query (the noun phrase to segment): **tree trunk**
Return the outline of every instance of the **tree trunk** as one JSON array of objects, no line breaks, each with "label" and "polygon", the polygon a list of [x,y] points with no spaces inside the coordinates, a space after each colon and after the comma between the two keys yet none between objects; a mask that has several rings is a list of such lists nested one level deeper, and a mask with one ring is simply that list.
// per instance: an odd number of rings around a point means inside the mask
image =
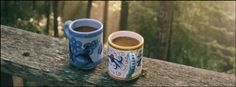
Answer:
[{"label": "tree trunk", "polygon": [[44,10],[45,8],[46,19],[47,17],[47,22],[46,26],[45,31],[44,31],[47,36],[49,34],[50,20],[50,9],[51,5],[50,7],[50,1],[45,1],[44,4],[45,6]]},{"label": "tree trunk", "polygon": [[64,18],[64,11],[65,1],[61,1],[61,9],[60,14],[61,18]]},{"label": "tree trunk", "polygon": [[54,25],[53,29],[54,27],[54,36],[57,37],[58,37],[58,20],[57,22],[58,14],[58,10],[57,9],[58,5],[58,1],[54,1],[53,4],[53,8],[54,20],[53,18],[54,22],[53,21]]},{"label": "tree trunk", "polygon": [[103,20],[103,33],[104,31],[103,36],[103,43],[106,42],[106,28],[107,24],[108,12],[108,1],[103,2],[105,3],[104,6]]},{"label": "tree trunk", "polygon": [[92,5],[92,0],[88,0],[87,4],[87,8],[86,12],[87,10],[86,14],[86,18],[90,18],[90,16]]},{"label": "tree trunk", "polygon": [[120,24],[119,22],[120,26],[120,30],[126,30],[127,29],[127,25],[128,21],[127,23],[128,19],[128,10],[129,6],[127,1],[121,1],[121,9],[120,20]]},{"label": "tree trunk", "polygon": [[[4,12],[1,12],[1,23],[3,24],[7,24],[8,23],[8,19],[7,15],[9,7],[8,9],[8,6],[7,1],[2,1],[1,4],[3,3],[3,5],[1,5],[1,11],[3,8]],[[3,7],[2,8],[2,6],[3,6]],[[3,17],[2,18],[2,16],[3,16]]]},{"label": "tree trunk", "polygon": [[160,1],[160,5],[159,14],[157,17],[158,18],[157,25],[158,25],[157,28],[157,57],[161,59],[167,59],[168,51],[169,47],[167,46],[171,46],[169,45],[171,40],[168,39],[172,39],[171,38],[170,34],[172,26],[173,14],[174,9],[173,2],[169,1]]},{"label": "tree trunk", "polygon": [[37,6],[35,5],[37,5],[35,0],[33,0],[32,3],[32,10],[36,10],[37,8]]},{"label": "tree trunk", "polygon": [[170,26],[169,34],[168,38],[169,36],[168,41],[168,46],[167,57],[167,61],[170,61],[171,60],[170,56],[171,58],[171,51],[172,37],[172,31],[173,33],[172,29],[174,17],[174,13],[175,13],[174,9],[176,5],[176,3],[174,2],[172,2],[172,6],[171,11],[172,9],[171,13]]}]

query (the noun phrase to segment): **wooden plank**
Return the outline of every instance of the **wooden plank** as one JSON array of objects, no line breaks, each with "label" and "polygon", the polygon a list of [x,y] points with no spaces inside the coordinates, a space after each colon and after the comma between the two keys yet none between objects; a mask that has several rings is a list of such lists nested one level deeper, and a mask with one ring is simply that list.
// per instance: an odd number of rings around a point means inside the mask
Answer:
[{"label": "wooden plank", "polygon": [[36,82],[41,85],[54,86],[109,86],[235,86],[235,75],[228,74],[211,71],[178,64],[168,62],[155,59],[144,58],[143,63],[143,68],[145,68],[146,74],[145,76],[141,76],[138,80],[131,82],[120,82],[113,80],[108,76],[106,66],[106,62],[104,57],[103,62],[99,65],[93,70],[88,71],[84,70],[80,70],[68,64],[68,54],[67,43],[65,40],[34,33],[28,32],[23,30],[5,26],[1,25],[1,71],[10,74],[16,74],[24,78],[24,79]]}]

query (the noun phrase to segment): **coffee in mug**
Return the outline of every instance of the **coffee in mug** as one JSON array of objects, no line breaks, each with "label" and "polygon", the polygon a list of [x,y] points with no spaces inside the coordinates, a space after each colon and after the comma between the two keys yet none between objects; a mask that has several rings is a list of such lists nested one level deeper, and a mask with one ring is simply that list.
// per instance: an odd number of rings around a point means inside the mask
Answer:
[{"label": "coffee in mug", "polygon": [[88,26],[81,26],[74,29],[74,30],[78,32],[89,32],[97,30],[96,28]]},{"label": "coffee in mug", "polygon": [[118,37],[114,39],[111,41],[115,44],[122,46],[134,46],[139,44],[140,42],[137,40],[133,38],[129,37]]}]

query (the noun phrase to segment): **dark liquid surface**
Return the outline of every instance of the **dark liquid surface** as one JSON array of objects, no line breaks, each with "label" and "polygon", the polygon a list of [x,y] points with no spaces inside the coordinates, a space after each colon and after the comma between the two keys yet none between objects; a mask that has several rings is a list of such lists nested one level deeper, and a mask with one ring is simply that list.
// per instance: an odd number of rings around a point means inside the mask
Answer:
[{"label": "dark liquid surface", "polygon": [[78,32],[88,32],[95,31],[97,29],[92,27],[86,26],[81,26],[74,29],[74,30]]},{"label": "dark liquid surface", "polygon": [[118,37],[114,39],[113,38],[112,42],[117,45],[124,46],[134,46],[139,44],[140,42],[137,40],[133,38],[127,37]]}]

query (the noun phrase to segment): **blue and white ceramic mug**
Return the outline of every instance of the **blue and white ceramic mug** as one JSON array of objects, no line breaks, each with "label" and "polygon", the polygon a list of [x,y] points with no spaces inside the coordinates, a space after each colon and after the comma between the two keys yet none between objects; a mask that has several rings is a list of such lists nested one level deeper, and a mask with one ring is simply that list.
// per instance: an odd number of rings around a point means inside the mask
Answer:
[{"label": "blue and white ceramic mug", "polygon": [[[103,37],[103,26],[101,22],[97,20],[84,18],[85,19],[78,19],[73,21],[69,20],[64,23],[64,33],[67,38],[68,38],[69,42],[69,63],[72,65],[77,67],[81,69],[89,69],[97,67],[95,66],[101,63],[102,59],[102,55]],[[82,26],[86,26],[95,28],[96,30],[88,32],[80,32],[73,30],[76,28],[80,27]]]}]

